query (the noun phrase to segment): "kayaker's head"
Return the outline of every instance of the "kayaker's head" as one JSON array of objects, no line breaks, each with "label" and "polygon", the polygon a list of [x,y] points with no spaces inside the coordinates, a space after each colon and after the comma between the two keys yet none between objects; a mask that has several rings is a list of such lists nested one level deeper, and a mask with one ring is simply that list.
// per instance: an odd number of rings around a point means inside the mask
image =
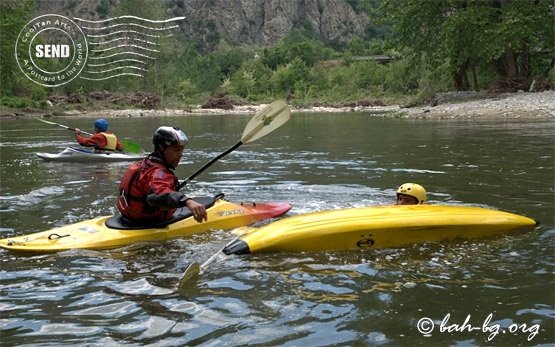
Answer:
[{"label": "kayaker's head", "polygon": [[108,128],[109,123],[108,122],[106,119],[100,118],[101,119],[97,119],[94,124],[95,131],[99,132],[103,132],[107,130]]},{"label": "kayaker's head", "polygon": [[153,137],[154,151],[168,166],[175,169],[178,165],[182,156],[184,148],[188,143],[188,139],[185,133],[180,129],[176,127],[162,126],[157,129]]},{"label": "kayaker's head", "polygon": [[397,194],[396,205],[414,205],[426,203],[427,197],[426,191],[423,186],[413,183],[406,183],[402,185],[397,189]]}]

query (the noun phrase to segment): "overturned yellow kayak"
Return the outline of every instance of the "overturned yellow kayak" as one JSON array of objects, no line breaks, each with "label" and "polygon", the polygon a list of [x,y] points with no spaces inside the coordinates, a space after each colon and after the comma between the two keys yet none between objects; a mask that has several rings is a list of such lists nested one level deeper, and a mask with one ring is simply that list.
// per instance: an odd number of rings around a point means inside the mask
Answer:
[{"label": "overturned yellow kayak", "polygon": [[125,246],[137,242],[166,240],[219,229],[231,229],[251,224],[258,221],[283,215],[292,207],[288,204],[279,202],[254,204],[233,203],[223,199],[223,194],[215,197],[207,197],[195,198],[195,200],[205,205],[207,209],[208,220],[201,223],[196,222],[187,208],[180,208],[174,215],[174,219],[169,223],[145,226],[137,225],[131,225],[122,220],[120,216],[106,216],[88,220],[36,233],[2,239],[0,241],[0,247],[14,251],[27,252],[52,252],[73,249],[107,249]]},{"label": "overturned yellow kayak", "polygon": [[367,248],[394,248],[416,243],[441,241],[460,238],[465,239],[485,237],[521,228],[534,226],[538,223],[530,218],[502,211],[478,207],[434,205],[411,205],[409,206],[384,206],[342,209],[318,212],[285,218],[259,228],[240,228],[235,232],[247,234],[223,249],[225,254],[240,254],[277,251],[310,251],[343,250]]}]

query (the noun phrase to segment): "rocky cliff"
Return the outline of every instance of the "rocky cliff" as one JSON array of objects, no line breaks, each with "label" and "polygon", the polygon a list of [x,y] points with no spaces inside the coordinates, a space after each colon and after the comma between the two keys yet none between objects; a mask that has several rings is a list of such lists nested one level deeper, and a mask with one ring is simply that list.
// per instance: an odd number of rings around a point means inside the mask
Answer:
[{"label": "rocky cliff", "polygon": [[[167,0],[156,3],[164,9],[166,18],[149,18],[153,19],[164,19],[180,16],[187,17],[180,23],[184,36],[198,40],[208,47],[216,44],[222,39],[234,44],[241,44],[265,46],[274,44],[286,36],[296,27],[301,27],[312,32],[323,41],[335,45],[347,44],[354,36],[364,36],[368,23],[367,14],[357,13],[346,0]],[[67,0],[48,1],[37,0],[37,10],[38,14],[53,13],[95,20],[112,15],[121,3],[128,0],[87,0],[83,1]],[[138,7],[145,0],[138,0]]]},{"label": "rocky cliff", "polygon": [[233,43],[240,43],[262,45],[272,45],[288,34],[295,26],[309,23],[316,34],[324,41],[334,43],[346,43],[354,36],[363,35],[368,21],[367,16],[363,14],[357,14],[345,0],[215,0],[208,1],[201,0],[184,0],[184,6],[182,11],[177,10],[175,14],[188,17],[183,27],[186,33],[195,34],[198,29],[195,25],[200,18],[202,23],[213,23],[220,36]]}]

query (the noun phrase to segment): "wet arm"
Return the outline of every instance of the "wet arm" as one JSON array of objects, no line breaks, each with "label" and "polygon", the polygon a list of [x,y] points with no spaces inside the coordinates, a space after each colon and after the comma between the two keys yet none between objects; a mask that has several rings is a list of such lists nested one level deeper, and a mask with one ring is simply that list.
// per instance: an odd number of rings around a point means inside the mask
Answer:
[{"label": "wet arm", "polygon": [[171,209],[185,206],[192,212],[194,217],[197,222],[202,222],[203,220],[207,220],[207,214],[205,206],[187,197],[182,193],[174,190],[174,177],[161,170],[157,170],[154,174],[150,186],[150,194],[147,195],[147,203],[154,207]]},{"label": "wet arm", "polygon": [[184,197],[184,194],[177,192],[171,192],[165,193],[160,194],[152,193],[147,196],[147,203],[153,207],[166,208],[168,209],[181,207],[181,201]]},{"label": "wet arm", "polygon": [[170,209],[180,207],[180,201],[185,200],[186,198],[183,193],[176,191],[175,182],[175,177],[169,173],[161,169],[156,169],[152,174],[148,185],[149,187],[149,193],[146,200],[149,205],[154,207]]}]

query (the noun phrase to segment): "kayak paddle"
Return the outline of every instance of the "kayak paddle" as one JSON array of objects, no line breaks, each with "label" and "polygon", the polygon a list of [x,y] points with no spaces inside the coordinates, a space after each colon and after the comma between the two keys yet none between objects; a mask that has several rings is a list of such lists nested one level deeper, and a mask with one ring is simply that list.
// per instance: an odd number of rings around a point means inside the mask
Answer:
[{"label": "kayak paddle", "polygon": [[[75,131],[75,128],[74,128],[64,125],[46,120],[42,118],[37,118],[37,120],[47,124],[54,125],[73,131]],[[81,131],[82,133],[86,135],[90,136],[93,134],[83,131]]]},{"label": "kayak paddle", "polygon": [[129,140],[125,139],[120,139],[120,141],[124,150],[124,151],[135,154],[141,153],[145,152],[144,151],[139,144]]},{"label": "kayak paddle", "polygon": [[[178,186],[181,188],[187,184],[191,180],[221,158],[234,150],[244,143],[251,142],[268,134],[281,126],[289,120],[290,116],[290,110],[287,104],[283,100],[278,100],[265,107],[255,114],[255,116],[249,121],[244,130],[241,139],[236,144],[207,163],[196,172],[190,176]],[[182,294],[186,292],[188,281],[197,275],[202,274],[206,269],[216,258],[224,248],[239,239],[243,235],[239,235],[210,257],[201,266],[196,262],[189,265],[181,277],[178,287],[178,292]]]},{"label": "kayak paddle", "polygon": [[200,265],[196,262],[191,263],[184,272],[179,282],[178,287],[178,292],[183,295],[187,295],[187,289],[189,288],[187,285],[191,279],[198,275],[204,273],[207,268],[228,245],[230,245],[239,239],[243,234],[236,237],[215,253],[202,264]]},{"label": "kayak paddle", "polygon": [[[124,150],[125,151],[131,153],[139,153],[143,152],[143,151],[139,144],[129,140],[122,139],[120,141]],[[65,125],[49,121],[46,120],[42,118],[38,118],[36,119],[40,121],[47,124],[59,126],[59,127],[73,131],[76,129]],[[82,131],[80,132],[88,136],[92,136],[92,134],[88,132],[80,130]]]},{"label": "kayak paddle", "polygon": [[278,100],[265,107],[256,113],[253,117],[247,124],[243,132],[241,139],[234,145],[208,162],[198,170],[179,184],[178,189],[180,189],[197,176],[221,158],[235,150],[244,143],[249,143],[266,135],[278,128],[288,121],[290,117],[290,110],[287,104],[282,100]]}]

